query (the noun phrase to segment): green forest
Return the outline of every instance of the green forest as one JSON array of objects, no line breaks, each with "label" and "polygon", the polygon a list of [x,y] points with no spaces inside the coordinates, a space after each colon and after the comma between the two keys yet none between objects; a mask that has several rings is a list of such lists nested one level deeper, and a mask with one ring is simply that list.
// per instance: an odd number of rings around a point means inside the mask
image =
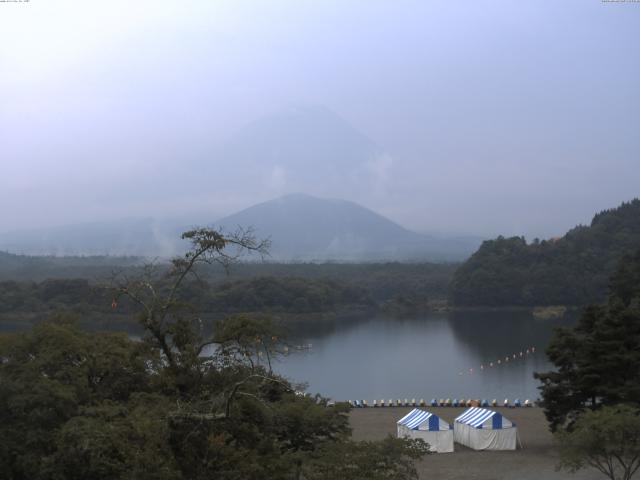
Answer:
[{"label": "green forest", "polygon": [[[391,263],[367,264],[310,264],[238,263],[227,273],[224,268],[203,265],[197,277],[189,278],[180,289],[180,300],[192,305],[208,318],[221,318],[227,314],[257,312],[280,315],[288,318],[302,320],[311,315],[316,319],[318,314],[343,315],[357,315],[376,312],[413,313],[426,310],[445,303],[448,285],[455,269],[453,264],[413,264]],[[0,321],[19,329],[25,328],[59,311],[80,315],[83,327],[102,328],[114,322],[131,322],[134,306],[124,298],[113,308],[111,288],[114,274],[134,277],[142,275],[151,266],[143,264],[141,259],[120,259],[109,268],[109,257],[63,258],[32,258],[4,254],[2,259],[20,273],[17,280],[0,280]],[[153,266],[152,278],[160,284],[164,282],[163,273],[170,267],[163,262]],[[46,278],[53,264],[60,266],[57,277]]]},{"label": "green forest", "polygon": [[613,480],[630,480],[640,467],[640,249],[635,254],[623,256],[610,280],[607,301],[586,307],[575,326],[557,328],[545,352],[555,368],[533,375],[541,382],[540,391],[545,415],[556,438],[560,460],[558,467],[573,473],[587,467],[597,470],[604,476]]},{"label": "green forest", "polygon": [[[523,237],[499,238],[487,241],[463,264],[411,263],[292,263],[250,262],[236,264],[230,273],[219,265],[202,265],[197,278],[192,278],[182,286],[181,298],[214,318],[233,313],[261,312],[302,318],[314,314],[360,314],[376,312],[407,314],[442,308],[566,305],[579,306],[605,299],[609,278],[620,258],[640,247],[640,200],[635,199],[618,207],[598,213],[589,226],[577,226],[561,238],[528,242]],[[131,314],[131,305],[123,301],[114,312],[108,288],[115,274],[136,277],[152,266],[158,281],[169,265],[160,261],[150,266],[144,258],[128,257],[29,257],[0,252],[0,318],[6,323],[18,324],[38,321],[57,311],[71,311],[82,315],[85,323],[97,325]]]},{"label": "green forest", "polygon": [[[546,354],[560,371],[537,374],[542,383],[542,403],[551,426],[571,447],[591,419],[588,414],[609,415],[604,421],[617,421],[622,413],[592,408],[601,405],[615,409],[637,403],[639,263],[639,240],[640,200],[597,214],[590,226],[578,226],[561,239],[528,243],[520,237],[487,241],[466,264],[306,264],[238,263],[224,252],[229,244],[252,250],[264,248],[251,237],[226,239],[213,230],[201,229],[184,234],[194,248],[171,262],[144,263],[143,259],[102,257],[36,258],[2,254],[0,260],[17,278],[0,280],[0,320],[16,324],[18,332],[0,334],[0,466],[9,479],[97,478],[222,479],[416,479],[414,461],[427,453],[425,443],[390,438],[376,442],[358,442],[351,440],[347,405],[331,403],[321,396],[310,396],[271,369],[271,363],[289,349],[286,332],[276,318],[316,320],[313,314],[400,313],[440,308],[448,297],[457,305],[521,306],[604,302],[609,292],[608,304],[587,308],[576,328],[557,332]],[[124,333],[96,331],[119,318],[140,329],[135,339]],[[575,448],[561,457],[569,468],[578,468],[582,453]]]},{"label": "green forest", "polygon": [[[262,248],[251,238],[226,238],[214,231],[203,229],[185,233],[194,246],[185,256],[173,259],[171,268],[159,279],[149,269],[134,277],[119,275],[110,288],[115,301],[127,301],[144,333],[139,341],[123,333],[86,333],[67,315],[56,315],[25,333],[0,334],[0,470],[7,479],[198,479],[259,480],[267,478],[319,480],[336,478],[395,480],[418,478],[412,461],[428,453],[423,441],[390,438],[377,442],[355,442],[350,439],[347,404],[329,404],[326,398],[306,394],[271,369],[271,361],[282,354],[287,339],[269,319],[234,314],[218,321],[211,335],[193,324],[194,306],[186,303],[181,292],[198,265],[217,262],[228,266],[227,246],[235,244],[252,251]],[[86,281],[69,280],[36,285],[34,295],[45,301],[69,295],[67,300],[91,294]],[[217,347],[207,354],[207,346]]]},{"label": "green forest", "polygon": [[546,240],[535,239],[529,244],[523,237],[499,238],[484,242],[476,253],[456,270],[450,286],[449,302],[457,306],[508,306],[585,305],[606,298],[609,276],[613,273],[619,260],[626,254],[634,253],[640,246],[640,199],[635,199],[612,209],[603,211],[595,215],[589,226],[577,226],[558,239]]}]

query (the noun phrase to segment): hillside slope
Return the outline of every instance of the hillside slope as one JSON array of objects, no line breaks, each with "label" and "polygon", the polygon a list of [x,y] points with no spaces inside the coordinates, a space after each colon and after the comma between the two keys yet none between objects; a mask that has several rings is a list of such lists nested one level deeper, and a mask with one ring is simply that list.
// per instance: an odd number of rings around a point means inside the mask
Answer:
[{"label": "hillside slope", "polygon": [[[438,238],[413,232],[366,208],[350,201],[333,199],[323,199],[302,194],[291,194],[252,206],[213,223],[213,227],[221,227],[228,232],[241,228],[253,228],[257,237],[271,239],[270,259],[276,261],[421,261],[462,261],[476,249],[482,240],[478,237]],[[151,218],[127,219],[0,233],[0,250],[27,255],[54,255],[58,256],[95,255],[158,257],[166,258],[183,253],[188,247],[187,242],[180,239],[180,234],[196,225],[212,225],[211,219],[186,224],[186,220],[158,220]]]},{"label": "hillside slope", "polygon": [[388,260],[460,260],[469,255],[477,243],[476,239],[439,239],[410,231],[382,216],[353,202],[334,199],[323,199],[301,194],[292,194],[253,206],[216,222],[227,230],[232,230],[238,226],[252,226],[257,236],[271,239],[271,258],[279,260],[330,260],[353,261]]},{"label": "hillside slope", "polygon": [[212,186],[217,190],[237,195],[238,188],[248,192],[264,192],[268,198],[292,192],[308,192],[322,196],[360,198],[368,198],[379,180],[379,171],[389,159],[386,151],[365,134],[338,114],[324,107],[309,106],[286,109],[261,118],[243,127],[223,143],[204,152],[197,167],[191,170],[196,173],[187,183],[191,189],[210,193]]},{"label": "hillside slope", "polygon": [[547,241],[535,241],[529,244],[521,237],[506,238],[502,237],[485,242],[456,272],[450,288],[450,299],[453,304],[461,306],[492,306],[515,305],[529,306],[562,304],[573,305],[583,305],[603,300],[606,295],[608,280],[622,256],[640,250],[640,199],[635,199],[616,208],[597,213],[589,226],[578,226],[568,232],[563,238]]}]

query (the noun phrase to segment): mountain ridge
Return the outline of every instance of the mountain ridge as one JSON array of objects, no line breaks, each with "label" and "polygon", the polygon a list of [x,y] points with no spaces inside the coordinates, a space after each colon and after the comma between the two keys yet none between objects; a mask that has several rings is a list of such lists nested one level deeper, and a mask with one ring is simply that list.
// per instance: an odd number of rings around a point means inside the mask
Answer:
[{"label": "mountain ridge", "polygon": [[325,260],[366,261],[373,259],[384,260],[460,260],[472,250],[472,240],[441,239],[411,231],[374,211],[348,200],[319,198],[310,195],[297,193],[287,195],[249,207],[225,218],[218,220],[217,224],[228,229],[241,225],[252,225],[257,236],[272,237],[272,257],[284,260],[321,261]]},{"label": "mountain ridge", "polygon": [[461,306],[501,306],[584,305],[605,299],[609,277],[615,270],[622,256],[640,251],[640,200],[636,198],[617,207],[596,213],[588,226],[578,225],[561,237],[548,240],[535,240],[528,244],[523,237],[501,237],[483,242],[479,249],[455,272],[451,287],[450,297],[453,304]]},{"label": "mountain ridge", "polygon": [[[293,193],[253,205],[213,222],[208,221],[196,222],[202,225],[213,225],[233,232],[237,227],[252,228],[258,238],[270,237],[272,242],[271,259],[277,261],[459,261],[470,255],[480,242],[478,238],[439,238],[411,231],[374,211],[348,200],[332,198],[326,199],[302,193]],[[180,254],[188,247],[179,237],[180,233],[194,227],[178,221],[159,221],[152,218],[143,218],[65,226],[53,228],[17,231],[0,235],[0,249],[22,254],[53,255],[126,255],[167,257]]]}]

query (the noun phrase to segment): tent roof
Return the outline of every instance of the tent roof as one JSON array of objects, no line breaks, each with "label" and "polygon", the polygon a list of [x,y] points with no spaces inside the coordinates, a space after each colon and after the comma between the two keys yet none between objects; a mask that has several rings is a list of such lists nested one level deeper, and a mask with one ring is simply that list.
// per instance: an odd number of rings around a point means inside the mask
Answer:
[{"label": "tent roof", "polygon": [[455,423],[456,422],[472,426],[472,427],[477,428],[484,424],[488,420],[498,413],[487,409],[477,407],[473,407],[468,409],[455,419]]},{"label": "tent roof", "polygon": [[430,412],[419,409],[413,409],[413,410],[399,420],[398,420],[397,424],[406,426],[410,429],[416,429],[431,417],[433,416],[439,420],[439,418]]}]

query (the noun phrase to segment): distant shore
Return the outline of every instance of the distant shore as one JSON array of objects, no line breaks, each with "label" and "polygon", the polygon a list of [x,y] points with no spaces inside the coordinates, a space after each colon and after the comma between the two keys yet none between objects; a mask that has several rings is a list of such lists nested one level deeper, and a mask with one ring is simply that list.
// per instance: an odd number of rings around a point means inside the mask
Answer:
[{"label": "distant shore", "polygon": [[530,312],[532,316],[539,319],[554,318],[560,318],[568,313],[580,310],[581,306],[571,305],[555,305],[533,306],[511,306],[507,305],[501,306],[461,306],[445,305],[431,311],[444,312]]},{"label": "distant shore", "polygon": [[[530,313],[532,319],[543,320],[562,318],[579,310],[578,306],[545,306],[541,307],[519,306],[450,306],[446,304],[438,304],[437,306],[412,310],[374,307],[356,307],[327,311],[298,313],[277,311],[257,312],[242,312],[249,315],[267,316],[288,327],[354,320],[361,320],[374,316],[388,316],[402,318],[409,318],[432,314],[465,313],[470,312],[487,313],[496,312]],[[92,311],[87,305],[79,309],[67,308],[25,312],[21,311],[0,314],[0,331],[28,330],[34,325],[62,311],[77,314],[81,326],[90,330],[134,331],[140,327],[133,312],[110,312]],[[209,323],[235,313],[233,312],[208,312],[201,317]]]}]

